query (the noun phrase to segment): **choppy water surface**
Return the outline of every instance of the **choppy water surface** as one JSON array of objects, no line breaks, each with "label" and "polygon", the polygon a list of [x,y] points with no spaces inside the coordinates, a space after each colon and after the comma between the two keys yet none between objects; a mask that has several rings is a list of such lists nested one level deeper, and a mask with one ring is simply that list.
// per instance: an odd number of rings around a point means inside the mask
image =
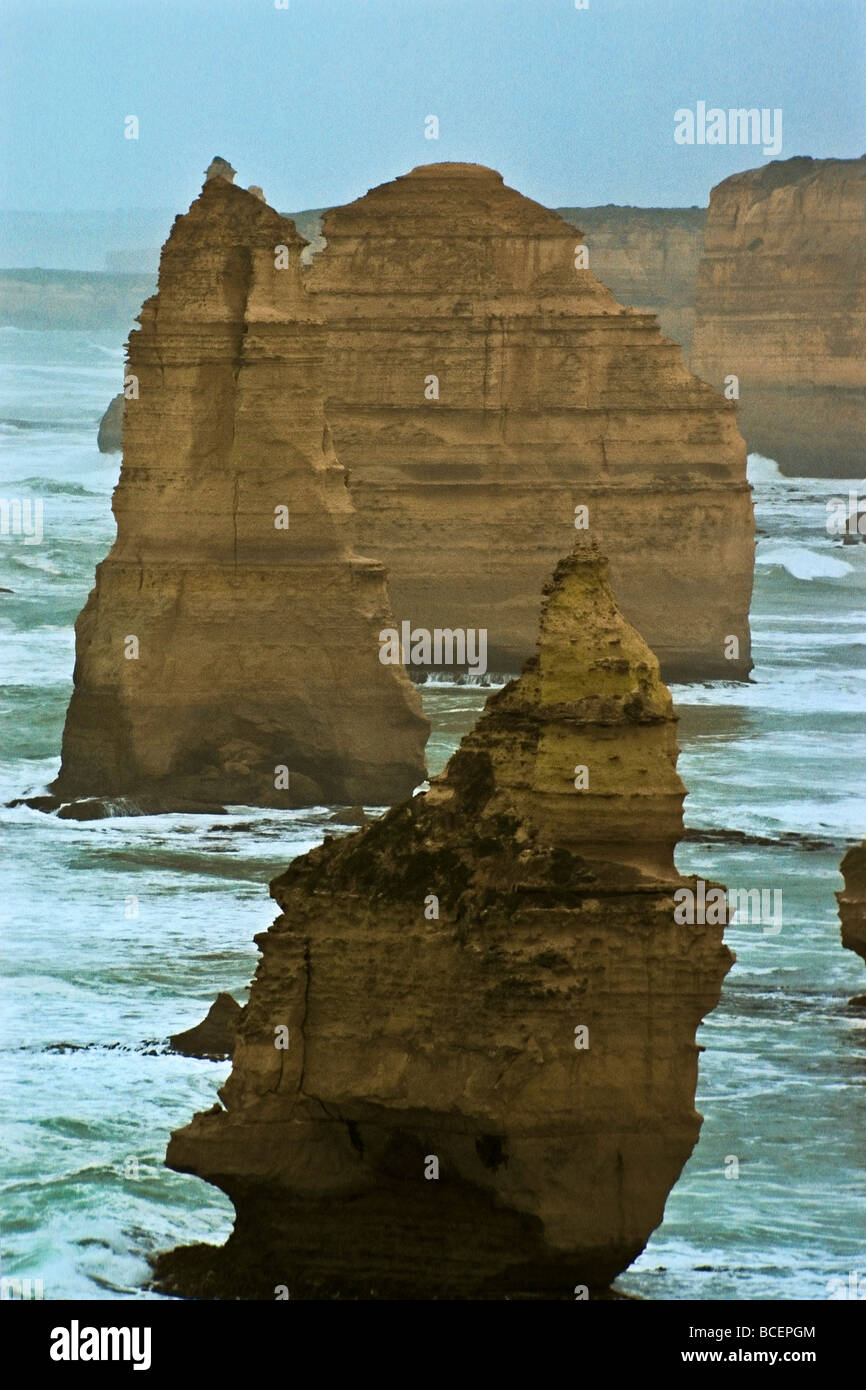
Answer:
[{"label": "choppy water surface", "polygon": [[[843,847],[866,834],[862,716],[866,686],[866,545],[840,547],[825,534],[826,498],[847,492],[848,483],[780,479],[773,464],[752,459],[759,532],[752,624],[756,667],[753,684],[676,687],[689,837],[678,849],[679,868],[739,886],[782,890],[783,929],[773,937],[757,926],[731,927],[727,936],[738,957],[718,1008],[703,1026],[698,1106],[705,1118],[700,1143],[668,1201],[665,1221],[635,1265],[618,1282],[623,1289],[652,1298],[825,1298],[831,1276],[866,1270],[863,1121],[866,1092],[866,1013],[848,1008],[849,996],[866,991],[866,967],[840,947],[834,896]],[[265,884],[293,857],[320,842],[329,811],[286,813],[236,807],[228,817],[165,816],[75,824],[20,808],[2,810],[3,1273],[43,1278],[46,1298],[141,1298],[148,1252],[193,1239],[224,1240],[231,1227],[231,1204],[207,1185],[161,1166],[169,1132],[212,1103],[229,1065],[172,1056],[166,1036],[198,1021],[219,989],[243,999],[257,959],[252,939],[275,915]],[[0,800],[41,788],[55,773],[74,656],[73,624],[114,533],[109,504],[119,460],[95,450],[95,424],[119,382],[123,351],[114,336],[1,330],[0,335],[0,496],[43,501],[44,538],[0,537],[2,657]],[[487,692],[475,685],[424,689],[434,728],[429,764],[437,771],[476,717]]]}]

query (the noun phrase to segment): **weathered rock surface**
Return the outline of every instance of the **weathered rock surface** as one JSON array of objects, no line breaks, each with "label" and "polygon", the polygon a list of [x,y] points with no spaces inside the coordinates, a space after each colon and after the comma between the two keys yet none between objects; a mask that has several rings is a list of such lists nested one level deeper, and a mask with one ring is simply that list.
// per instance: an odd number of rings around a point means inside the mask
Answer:
[{"label": "weathered rock surface", "polygon": [[841,924],[842,946],[855,952],[866,962],[866,840],[863,843],[848,850],[840,865],[845,885],[843,891],[837,894]]},{"label": "weathered rock surface", "polygon": [[[588,248],[592,273],[624,304],[657,316],[663,333],[681,343],[685,363],[689,363],[694,324],[694,304],[697,275],[703,247],[706,208],[646,208],[612,205],[583,208],[562,207],[554,211],[582,233]],[[325,209],[289,213],[299,233],[317,249],[324,249],[325,239],[319,235]],[[138,311],[138,302],[129,301],[128,318]]]},{"label": "weathered rock surface", "polygon": [[[304,243],[289,223],[251,194],[218,177],[210,179],[187,215],[177,219],[162,254],[158,294],[146,302],[129,344],[129,374],[137,378],[139,397],[126,403],[122,473],[112,502],[119,532],[76,627],[75,683],[64,732],[61,771],[53,790],[60,796],[130,797],[293,806],[319,802],[388,803],[406,795],[424,776],[423,748],[428,727],[417,694],[401,669],[380,664],[377,633],[390,621],[383,566],[352,550],[352,505],[323,417],[322,332],[300,282],[299,254]],[[276,268],[278,246],[287,248],[288,268]]]},{"label": "weathered rock surface", "polygon": [[[641,1251],[698,1136],[696,1027],[716,1003],[731,960],[719,927],[675,924],[673,893],[687,884],[674,869],[673,852],[683,824],[672,702],[648,646],[618,613],[602,561],[590,543],[560,564],[546,592],[537,657],[485,706],[481,719],[431,787],[367,828],[304,855],[270,886],[283,914],[257,941],[263,954],[241,1023],[223,1103],[171,1136],[168,1165],[205,1178],[229,1194],[238,1212],[234,1233],[223,1250],[204,1245],[170,1252],[156,1262],[160,1288],[192,1296],[273,1298],[279,1284],[295,1297],[573,1297],[576,1283],[602,1288]],[[589,789],[574,789],[578,765],[589,771]]]},{"label": "weathered rock surface", "polygon": [[230,994],[220,992],[201,1023],[181,1033],[171,1036],[170,1043],[173,1050],[182,1054],[204,1058],[230,1057],[234,1049],[239,1021],[242,1013],[242,1007]]},{"label": "weathered rock surface", "polygon": [[750,449],[775,458],[784,472],[797,475],[860,476],[863,470],[863,439],[866,432],[866,158],[849,160],[798,158],[774,162],[729,178],[712,190],[707,217],[704,254],[699,268],[692,366],[699,375],[719,388],[728,373],[739,376],[740,426]]},{"label": "weathered rock surface", "polygon": [[97,438],[98,450],[103,453],[122,452],[123,436],[124,403],[125,399],[122,392],[113,397],[100,422]]},{"label": "weathered rock surface", "polygon": [[359,543],[387,563],[395,618],[423,628],[487,629],[491,670],[514,671],[532,651],[537,629],[539,592],[558,557],[572,547],[576,507],[588,506],[591,532],[608,552],[618,601],[658,655],[668,678],[739,677],[750,670],[748,615],[753,570],[753,516],[735,407],[684,369],[680,347],[663,336],[652,316],[622,307],[589,270],[575,269],[576,230],[556,214],[506,187],[498,173],[474,164],[425,165],[324,216],[326,245],[305,274],[329,327],[329,419],[358,511]]},{"label": "weathered rock surface", "polygon": [[620,302],[657,316],[663,333],[682,344],[684,361],[689,364],[694,326],[694,305],[697,274],[703,248],[706,208],[647,208],[609,205],[584,208],[557,208],[561,217],[582,231],[589,254],[589,267],[595,276],[611,290]]}]

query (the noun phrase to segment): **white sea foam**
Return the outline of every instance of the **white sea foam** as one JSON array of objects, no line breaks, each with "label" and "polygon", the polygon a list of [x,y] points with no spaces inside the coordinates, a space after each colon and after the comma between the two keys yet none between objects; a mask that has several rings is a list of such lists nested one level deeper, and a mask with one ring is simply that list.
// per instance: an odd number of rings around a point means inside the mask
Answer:
[{"label": "white sea foam", "polygon": [[797,544],[789,543],[785,544],[759,543],[755,559],[756,565],[783,567],[794,578],[804,581],[827,578],[839,578],[852,571],[853,565],[832,555],[819,553]]},{"label": "white sea foam", "polygon": [[754,485],[758,483],[777,482],[783,482],[788,481],[781,473],[777,462],[757,454],[749,454],[747,458],[747,480]]},{"label": "white sea foam", "polygon": [[495,673],[487,673],[483,675],[468,672],[464,675],[459,675],[440,673],[433,675],[428,675],[425,680],[418,683],[421,689],[459,690],[468,688],[488,690],[493,691],[502,687],[511,677]]}]

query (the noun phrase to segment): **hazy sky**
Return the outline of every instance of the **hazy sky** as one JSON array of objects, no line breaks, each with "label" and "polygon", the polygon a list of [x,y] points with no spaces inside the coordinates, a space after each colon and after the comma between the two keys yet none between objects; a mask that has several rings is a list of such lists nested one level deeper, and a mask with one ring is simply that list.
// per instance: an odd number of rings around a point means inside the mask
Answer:
[{"label": "hazy sky", "polygon": [[[0,207],[19,209],[117,209],[136,205],[184,210],[201,186],[204,167],[216,152],[235,164],[240,184],[261,183],[269,202],[286,211],[344,202],[420,163],[457,159],[493,165],[519,190],[549,205],[615,202],[643,205],[705,204],[711,186],[732,172],[766,162],[760,147],[675,145],[674,110],[705,100],[709,106],[782,108],[784,158],[796,154],[851,157],[866,151],[866,0],[591,0],[585,12],[569,0],[292,0],[280,10],[272,0],[0,0]],[[140,139],[124,139],[124,117],[139,117]],[[440,139],[424,139],[426,116],[439,117]]]}]

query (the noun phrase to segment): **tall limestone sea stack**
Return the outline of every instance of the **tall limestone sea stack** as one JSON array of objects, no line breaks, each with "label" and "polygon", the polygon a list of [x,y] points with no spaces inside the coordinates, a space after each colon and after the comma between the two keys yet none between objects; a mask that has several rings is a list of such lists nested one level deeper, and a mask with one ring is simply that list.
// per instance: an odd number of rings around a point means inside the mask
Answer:
[{"label": "tall limestone sea stack", "polygon": [[[667,330],[687,342],[691,332],[691,286],[703,215],[701,210],[612,210],[626,218],[593,218],[587,237],[563,218],[504,185],[501,175],[479,165],[446,163],[421,167],[324,216],[324,248],[301,273],[328,334],[326,411],[358,512],[358,544],[387,563],[395,618],[420,629],[485,629],[491,668],[515,671],[534,647],[540,587],[580,525],[587,525],[608,552],[622,610],[645,633],[669,679],[739,678],[751,668],[748,616],[753,572],[754,523],[735,406],[684,368],[680,346],[663,336],[653,314],[622,307],[585,264],[607,267],[633,303],[658,304]],[[104,422],[104,447],[120,447],[119,433]]]},{"label": "tall limestone sea stack", "polygon": [[669,679],[737,678],[750,670],[748,614],[753,572],[753,515],[735,406],[685,370],[679,345],[663,337],[653,316],[622,307],[584,264],[581,235],[561,217],[506,186],[498,173],[480,165],[443,163],[421,167],[324,216],[325,246],[306,276],[329,328],[329,397],[326,407],[339,456],[348,469],[362,547],[386,561],[395,616],[425,628],[487,628],[490,668],[513,672],[532,651],[537,629],[539,592],[557,560],[572,545],[576,521],[585,521],[608,555],[621,609],[648,640]]},{"label": "tall limestone sea stack", "polygon": [[109,453],[122,452],[123,426],[125,411],[125,398],[123,393],[118,393],[111,401],[100,421],[97,436],[97,447],[101,453]]},{"label": "tall limestone sea stack", "polygon": [[718,388],[729,373],[739,377],[740,426],[751,450],[773,457],[787,474],[860,477],[863,472],[863,440],[866,433],[866,156],[851,160],[798,158],[773,162],[731,177],[712,189],[697,284],[692,368]]},{"label": "tall limestone sea stack", "polygon": [[113,500],[118,535],[77,624],[75,682],[64,733],[58,796],[130,798],[144,808],[227,801],[288,806],[334,801],[387,803],[408,795],[423,777],[427,727],[416,692],[401,668],[382,666],[377,633],[391,620],[382,563],[353,552],[351,500],[323,417],[323,333],[300,279],[301,239],[290,222],[224,177],[211,177],[186,215],[177,219],[162,254],[158,291],[142,308],[139,331],[130,334],[128,374],[137,382],[138,398],[126,401],[122,473]]},{"label": "tall limestone sea stack", "polygon": [[240,1025],[224,1101],[172,1136],[168,1165],[211,1181],[231,1197],[238,1217],[226,1247],[195,1246],[166,1253],[155,1262],[159,1287],[186,1296],[272,1298],[281,1286],[293,1298],[574,1298],[576,1285],[603,1288],[643,1247],[698,1136],[696,1027],[716,1003],[731,960],[719,926],[676,924],[673,893],[690,886],[674,869],[673,852],[683,825],[672,702],[648,646],[619,614],[598,551],[587,541],[558,566],[544,597],[538,653],[521,676],[489,699],[481,718],[432,787],[346,839],[331,841],[294,862],[270,887],[283,913],[258,942],[263,954]]}]

